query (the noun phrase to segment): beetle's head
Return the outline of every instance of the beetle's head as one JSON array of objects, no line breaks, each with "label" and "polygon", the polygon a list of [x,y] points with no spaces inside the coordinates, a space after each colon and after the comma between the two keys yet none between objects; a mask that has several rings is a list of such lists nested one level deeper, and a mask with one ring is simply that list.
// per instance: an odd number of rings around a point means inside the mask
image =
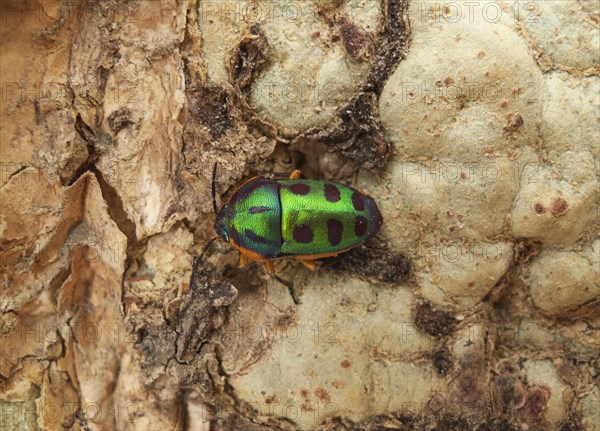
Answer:
[{"label": "beetle's head", "polygon": [[217,215],[214,227],[216,232],[219,236],[223,237],[226,242],[229,242],[228,218],[228,205],[224,205]]}]

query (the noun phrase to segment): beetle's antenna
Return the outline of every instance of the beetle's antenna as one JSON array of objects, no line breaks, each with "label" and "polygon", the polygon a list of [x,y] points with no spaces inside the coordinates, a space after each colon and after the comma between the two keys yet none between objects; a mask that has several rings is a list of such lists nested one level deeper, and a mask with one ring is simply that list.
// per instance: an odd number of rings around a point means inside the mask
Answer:
[{"label": "beetle's antenna", "polygon": [[194,260],[192,272],[192,277],[193,279],[195,273],[196,273],[204,255],[212,245],[218,237],[214,237],[205,245],[200,255],[195,258]]},{"label": "beetle's antenna", "polygon": [[212,201],[214,213],[217,214],[216,195],[216,177],[217,167],[217,163],[216,161],[213,168],[212,177],[212,182],[211,186],[212,196]]}]

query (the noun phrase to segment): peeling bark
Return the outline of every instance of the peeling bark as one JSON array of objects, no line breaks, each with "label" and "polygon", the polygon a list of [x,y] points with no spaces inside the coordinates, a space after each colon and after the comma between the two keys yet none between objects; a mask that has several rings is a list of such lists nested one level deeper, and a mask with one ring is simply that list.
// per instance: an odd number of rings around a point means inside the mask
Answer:
[{"label": "peeling bark", "polygon": [[[576,2],[535,2],[521,15],[501,1],[501,12],[514,14],[497,22],[442,22],[453,11],[401,0],[193,1],[107,1],[55,2],[33,0],[2,4],[2,92],[0,141],[0,419],[3,429],[348,430],[582,430],[596,425],[600,366],[597,181],[597,55],[588,51],[599,19],[597,7]],[[385,222],[380,237],[327,261],[315,273],[285,259],[275,262],[277,273],[293,284],[303,303],[294,305],[288,291],[257,266],[236,270],[238,253],[220,241],[195,258],[214,235],[211,190],[215,162],[217,203],[252,174],[279,176],[301,166],[307,176],[354,183],[380,203]],[[487,100],[479,90],[521,74],[529,81],[511,83],[506,100]],[[479,76],[474,95],[446,92],[473,76]],[[435,74],[434,83],[414,81]],[[566,29],[546,24],[556,18]],[[446,31],[456,37],[435,39]]]}]

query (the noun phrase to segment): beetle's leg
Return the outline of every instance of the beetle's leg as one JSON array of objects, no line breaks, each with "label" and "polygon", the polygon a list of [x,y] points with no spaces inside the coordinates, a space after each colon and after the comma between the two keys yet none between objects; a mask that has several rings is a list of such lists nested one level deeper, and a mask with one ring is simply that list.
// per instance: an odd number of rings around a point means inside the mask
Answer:
[{"label": "beetle's leg", "polygon": [[246,266],[246,265],[248,262],[248,258],[244,253],[240,253],[239,266],[242,267]]},{"label": "beetle's leg", "polygon": [[295,305],[297,305],[301,303],[297,296],[297,295],[293,287],[292,283],[288,281],[281,278],[274,273],[270,273],[271,277],[275,280],[287,287],[289,293]]},{"label": "beetle's leg", "polygon": [[296,180],[300,178],[301,176],[301,171],[297,169],[296,169],[290,174],[289,179],[292,180]]},{"label": "beetle's leg", "polygon": [[265,268],[268,273],[272,274],[276,271],[274,269],[273,261],[269,260],[266,260],[262,262]]},{"label": "beetle's leg", "polygon": [[317,269],[321,264],[322,263],[314,260],[306,260],[300,259],[298,260],[308,268],[313,271]]},{"label": "beetle's leg", "polygon": [[[237,265],[233,265],[229,263],[225,264],[222,273],[223,276],[228,278],[237,276],[239,274],[244,270],[244,268]],[[251,266],[251,265],[255,262],[249,259],[247,265]]]}]

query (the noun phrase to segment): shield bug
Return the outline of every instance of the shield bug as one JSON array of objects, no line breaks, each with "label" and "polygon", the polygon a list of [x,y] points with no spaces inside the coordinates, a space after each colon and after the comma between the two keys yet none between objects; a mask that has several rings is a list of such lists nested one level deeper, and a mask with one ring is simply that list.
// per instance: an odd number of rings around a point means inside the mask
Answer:
[{"label": "shield bug", "polygon": [[[378,232],[382,223],[382,216],[374,200],[370,197],[351,187],[336,182],[307,179],[300,179],[300,170],[295,170],[288,179],[271,179],[259,176],[251,178],[236,190],[227,204],[218,212],[215,223],[215,232],[240,252],[240,266],[244,266],[250,259],[263,264],[269,273],[274,274],[273,260],[283,258],[293,258],[313,270],[320,264],[319,259],[338,255],[360,245]],[[216,164],[213,173],[213,204],[216,213],[216,202],[214,198]]]}]

